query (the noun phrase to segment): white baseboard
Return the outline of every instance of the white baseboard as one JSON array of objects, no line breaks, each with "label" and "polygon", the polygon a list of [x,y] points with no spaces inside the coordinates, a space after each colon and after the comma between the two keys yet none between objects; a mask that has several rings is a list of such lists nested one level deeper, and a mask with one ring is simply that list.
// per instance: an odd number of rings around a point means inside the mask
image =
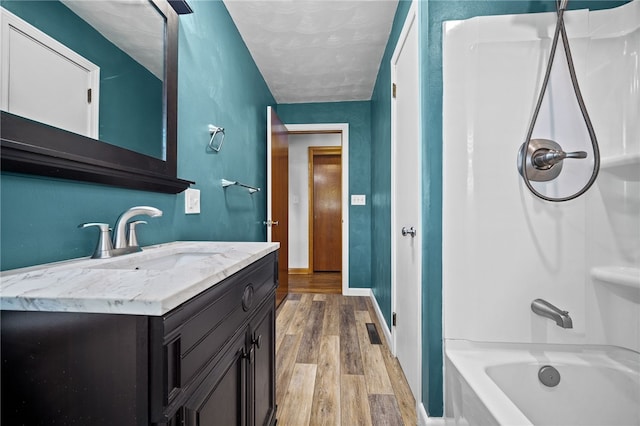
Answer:
[{"label": "white baseboard", "polygon": [[343,295],[346,296],[363,296],[367,297],[371,295],[371,289],[369,288],[349,288],[345,290],[347,291],[343,291]]},{"label": "white baseboard", "polygon": [[423,426],[446,426],[447,422],[444,417],[430,417],[428,416],[423,403],[420,403],[417,408],[418,420],[418,425]]}]

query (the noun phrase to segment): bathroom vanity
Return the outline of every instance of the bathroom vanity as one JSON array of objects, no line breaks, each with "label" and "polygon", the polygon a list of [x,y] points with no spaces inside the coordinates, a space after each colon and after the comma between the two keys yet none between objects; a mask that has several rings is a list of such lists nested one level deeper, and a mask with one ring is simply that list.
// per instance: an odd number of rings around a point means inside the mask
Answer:
[{"label": "bathroom vanity", "polygon": [[105,260],[84,259],[3,273],[1,298],[2,396],[2,424],[170,425],[275,425],[275,292],[277,285],[277,243],[255,243],[179,242],[149,248],[141,253]]}]

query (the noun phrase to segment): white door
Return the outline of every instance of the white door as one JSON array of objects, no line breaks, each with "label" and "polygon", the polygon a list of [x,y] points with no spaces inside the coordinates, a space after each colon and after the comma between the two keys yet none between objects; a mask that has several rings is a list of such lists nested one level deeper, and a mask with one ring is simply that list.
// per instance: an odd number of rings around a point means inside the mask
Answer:
[{"label": "white door", "polygon": [[99,74],[99,67],[84,58],[8,11],[1,9],[2,23],[0,30],[0,43],[2,47],[1,66],[2,95],[0,99],[1,108],[5,111],[92,138],[98,138]]},{"label": "white door", "polygon": [[421,161],[419,111],[418,37],[415,1],[412,6],[408,14],[391,62],[392,94],[392,267],[393,305],[396,318],[396,326],[392,328],[395,351],[416,400],[420,401],[421,391],[421,279],[422,244],[421,213]]}]

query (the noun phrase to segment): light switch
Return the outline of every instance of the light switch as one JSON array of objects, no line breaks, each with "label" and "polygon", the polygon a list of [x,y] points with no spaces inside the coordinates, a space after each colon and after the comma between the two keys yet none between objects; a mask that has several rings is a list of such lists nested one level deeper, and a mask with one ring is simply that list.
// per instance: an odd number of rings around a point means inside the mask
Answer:
[{"label": "light switch", "polygon": [[191,188],[185,189],[185,214],[200,214],[200,190]]},{"label": "light switch", "polygon": [[351,205],[366,205],[366,195],[358,195],[352,194],[351,197]]}]

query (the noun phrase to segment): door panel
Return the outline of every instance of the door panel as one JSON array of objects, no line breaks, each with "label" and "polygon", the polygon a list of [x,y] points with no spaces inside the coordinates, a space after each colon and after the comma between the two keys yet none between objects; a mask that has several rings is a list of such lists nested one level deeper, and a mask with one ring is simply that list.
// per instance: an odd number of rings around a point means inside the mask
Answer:
[{"label": "door panel", "polygon": [[254,412],[251,417],[255,419],[254,424],[257,426],[271,424],[275,413],[275,387],[276,383],[275,370],[275,311],[273,298],[267,303],[263,309],[263,313],[258,314],[256,323],[251,326],[252,331],[251,340],[255,347],[255,352],[254,361],[251,365],[253,379],[253,387],[252,391],[254,404],[253,405]]},{"label": "door panel", "polygon": [[312,157],[313,171],[312,175],[313,183],[312,191],[313,215],[313,271],[323,272],[327,271],[336,272],[341,271],[342,255],[341,227],[342,223],[341,194],[341,154],[322,153],[310,148],[309,150]]},{"label": "door panel", "polygon": [[280,247],[278,259],[279,283],[276,293],[276,305],[280,304],[288,294],[288,169],[288,131],[271,107],[267,107],[267,141],[268,153],[267,170],[270,192],[267,205],[267,241],[280,243]]},{"label": "door panel", "polygon": [[246,377],[245,342],[246,334],[243,332],[238,334],[227,350],[217,367],[207,376],[184,406],[184,425],[189,426],[212,426],[243,425],[247,424]]},{"label": "door panel", "polygon": [[[98,138],[98,125],[99,67],[19,18],[3,10],[1,11],[2,19],[2,32],[7,38],[0,59],[2,65],[2,90],[0,90],[0,103],[5,111],[89,137]],[[88,97],[89,88],[92,92],[92,102]]]},{"label": "door panel", "polygon": [[[394,335],[396,355],[403,369],[416,400],[420,399],[421,351],[421,281],[422,241],[421,226],[422,222],[421,205],[421,161],[419,119],[418,39],[415,13],[409,12],[402,32],[407,38],[400,37],[392,65],[392,74],[395,78],[396,94],[392,106],[394,111],[393,132],[393,151],[392,204],[393,212],[392,233],[394,258],[392,262],[394,285],[394,304],[397,315],[397,324],[393,330]],[[412,227],[416,232],[402,232],[403,228],[410,231]]]}]

